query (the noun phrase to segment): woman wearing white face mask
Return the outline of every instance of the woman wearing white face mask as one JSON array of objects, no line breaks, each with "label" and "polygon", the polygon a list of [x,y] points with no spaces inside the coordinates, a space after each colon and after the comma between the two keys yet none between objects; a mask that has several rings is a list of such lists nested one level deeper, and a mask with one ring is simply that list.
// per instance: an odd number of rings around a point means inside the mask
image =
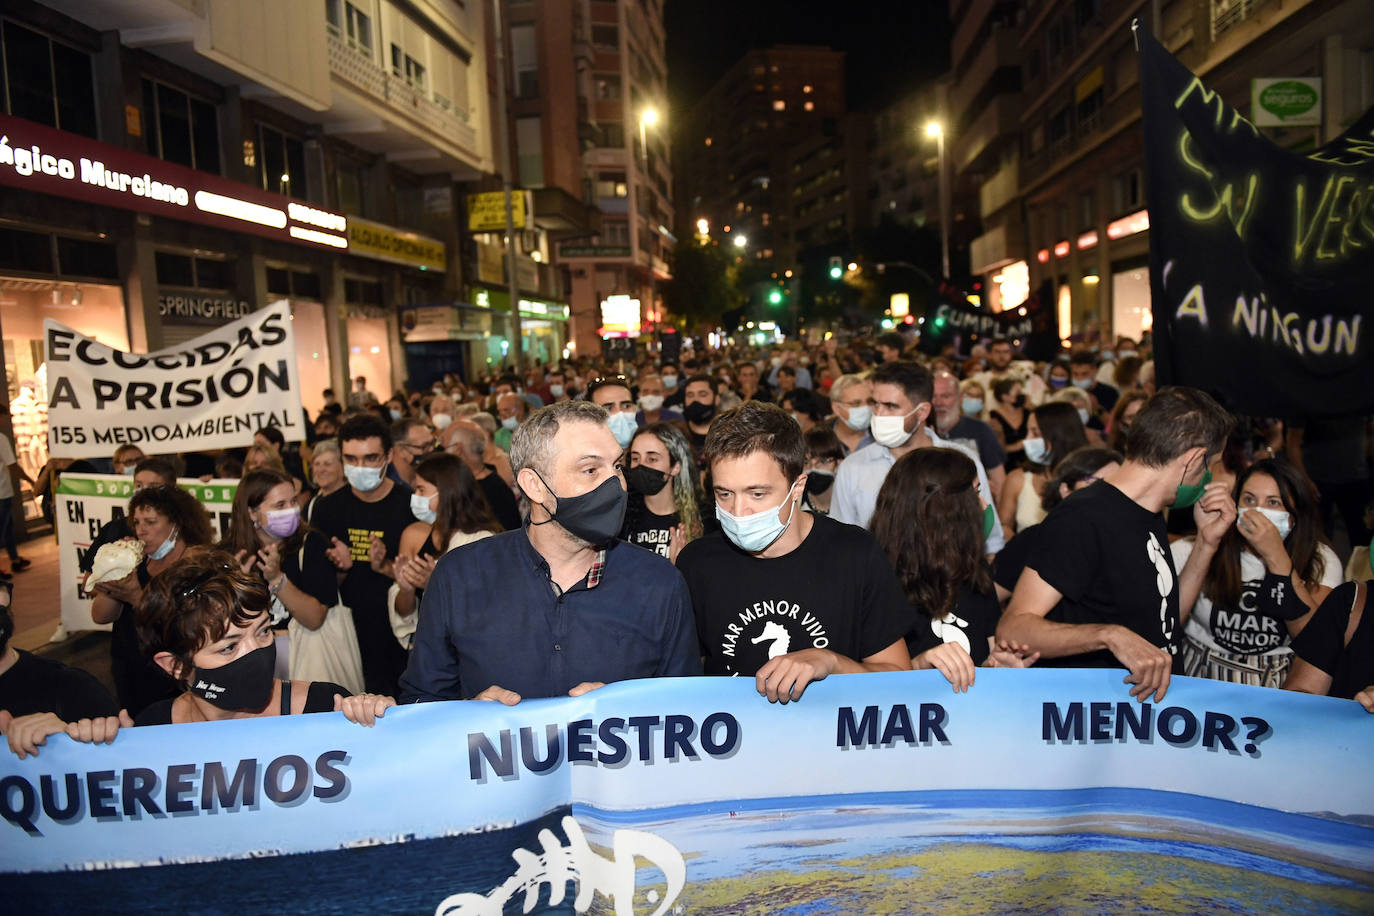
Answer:
[{"label": "woman wearing white face mask", "polygon": [[164,485],[137,490],[130,501],[127,516],[136,539],[142,543],[143,559],[134,571],[120,580],[93,585],[92,619],[97,623],[112,623],[111,664],[120,706],[135,718],[147,705],[178,693],[176,685],[148,660],[140,648],[133,616],[149,583],[177,560],[187,548],[210,544],[213,534],[208,513],[195,497],[178,487]]},{"label": "woman wearing white face mask", "polygon": [[1027,422],[1027,437],[1022,441],[1026,465],[1009,473],[1002,488],[997,508],[1009,541],[1015,534],[1043,521],[1046,513],[1042,507],[1043,492],[1054,465],[1071,452],[1088,445],[1083,425],[1075,408],[1070,403],[1052,402],[1029,411]]},{"label": "woman wearing white face mask", "polygon": [[[1184,674],[1236,683],[1281,687],[1292,661],[1291,638],[1300,633],[1319,604],[1343,578],[1339,560],[1325,540],[1311,483],[1288,462],[1264,459],[1240,474],[1234,492],[1238,510],[1237,522],[1222,539],[1207,570],[1197,602],[1191,608],[1179,607],[1184,628],[1182,653]],[[1182,569],[1194,545],[1190,539],[1171,544],[1176,568]]]}]

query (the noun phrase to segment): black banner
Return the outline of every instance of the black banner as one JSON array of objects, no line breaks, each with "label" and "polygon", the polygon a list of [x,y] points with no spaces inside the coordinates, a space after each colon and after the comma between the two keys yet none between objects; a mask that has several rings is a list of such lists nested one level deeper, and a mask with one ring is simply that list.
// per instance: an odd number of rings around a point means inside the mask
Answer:
[{"label": "black banner", "polygon": [[1013,341],[1027,359],[1045,361],[1053,360],[1060,350],[1052,309],[1053,295],[1051,284],[1047,281],[1019,306],[1000,312],[992,312],[974,305],[960,293],[947,285],[942,285],[931,305],[922,328],[918,349],[928,355],[938,355],[947,345],[954,344],[959,353],[966,353],[973,344],[985,338],[1005,337]]},{"label": "black banner", "polygon": [[1374,412],[1374,293],[1374,108],[1337,140],[1304,154],[1279,148],[1141,29],[1139,34],[1151,248],[1151,271],[1156,367],[1159,384],[1181,384],[1221,393],[1235,412],[1261,416],[1334,416]]}]

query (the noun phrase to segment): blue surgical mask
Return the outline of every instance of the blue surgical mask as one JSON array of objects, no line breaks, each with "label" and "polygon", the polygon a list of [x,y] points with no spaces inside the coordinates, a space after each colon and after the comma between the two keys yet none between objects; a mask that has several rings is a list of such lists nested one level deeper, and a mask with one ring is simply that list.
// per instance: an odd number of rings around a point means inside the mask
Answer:
[{"label": "blue surgical mask", "polygon": [[611,415],[608,420],[608,424],[619,446],[623,449],[629,446],[638,428],[634,413],[623,411]]},{"label": "blue surgical mask", "polygon": [[501,420],[503,428],[509,431],[514,431],[519,425],[519,419],[515,417],[506,417]]},{"label": "blue surgical mask", "polygon": [[1030,462],[1041,465],[1046,465],[1050,456],[1050,450],[1043,438],[1036,437],[1023,439],[1025,456]]},{"label": "blue surgical mask", "polygon": [[717,506],[716,511],[717,518],[726,537],[741,549],[749,553],[759,553],[765,550],[780,538],[790,524],[795,508],[794,502],[785,522],[780,519],[779,514],[783,506],[791,500],[791,487],[783,502],[773,509],[738,517]]},{"label": "blue surgical mask", "polygon": [[362,492],[370,492],[378,488],[383,480],[385,465],[381,468],[372,468],[350,465],[345,465],[344,470],[347,481],[352,488]]},{"label": "blue surgical mask", "polygon": [[848,418],[842,418],[847,426],[856,431],[865,431],[869,429],[873,414],[873,408],[867,404],[849,408],[849,414]]},{"label": "blue surgical mask", "polygon": [[674,375],[665,375],[661,377],[666,389],[672,390],[676,388],[678,384],[678,377]]},{"label": "blue surgical mask", "polygon": [[981,413],[985,402],[981,399],[975,398],[964,398],[962,401],[962,408],[964,413],[968,415],[977,415]]},{"label": "blue surgical mask", "polygon": [[160,560],[166,557],[174,548],[177,542],[178,531],[174,529],[168,537],[158,548],[148,555],[149,559],[154,560]]},{"label": "blue surgical mask", "polygon": [[126,464],[122,470],[123,475],[130,477],[133,477],[136,468],[136,464]]},{"label": "blue surgical mask", "polygon": [[1094,381],[1091,377],[1087,379],[1076,379],[1071,382],[1074,386],[1084,390],[1089,390],[1094,386]]},{"label": "blue surgical mask", "polygon": [[403,415],[400,410],[394,409],[389,409],[389,413],[391,418],[393,422],[401,420]]},{"label": "blue surgical mask", "polygon": [[410,506],[413,516],[422,523],[433,524],[437,518],[437,512],[430,506],[431,498],[422,496],[413,492],[410,497]]}]

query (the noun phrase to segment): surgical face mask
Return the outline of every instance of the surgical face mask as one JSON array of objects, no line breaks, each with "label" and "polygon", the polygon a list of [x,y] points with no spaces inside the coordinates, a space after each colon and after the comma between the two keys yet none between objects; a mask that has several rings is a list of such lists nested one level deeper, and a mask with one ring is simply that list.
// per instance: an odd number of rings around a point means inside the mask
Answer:
[{"label": "surgical face mask", "polygon": [[126,476],[131,477],[135,474],[136,465],[132,464],[126,464],[123,468],[121,473]]},{"label": "surgical face mask", "polygon": [[964,413],[970,415],[977,415],[981,413],[984,405],[984,400],[977,398],[964,398],[962,401],[962,408]]},{"label": "surgical face mask", "polygon": [[381,468],[371,468],[345,464],[344,469],[346,479],[351,487],[362,492],[370,492],[378,488],[383,481],[385,465]]},{"label": "surgical face mask", "polygon": [[1123,349],[1118,355],[1122,359],[1130,358],[1138,356],[1138,352],[1134,350],[1127,350]]},{"label": "surgical face mask", "polygon": [[901,447],[907,443],[914,434],[919,425],[908,432],[905,428],[905,420],[917,411],[919,407],[901,416],[873,416],[870,425],[870,430],[875,441],[879,444],[889,448]]},{"label": "surgical face mask", "polygon": [[193,667],[189,691],[219,708],[229,710],[256,710],[264,707],[272,696],[276,658],[275,641],[251,651],[229,663],[215,668]]},{"label": "surgical face mask", "polygon": [[771,366],[775,368],[780,366],[782,362],[780,357],[773,357],[770,361]]},{"label": "surgical face mask", "polygon": [[1116,357],[1112,350],[1103,350],[1100,355],[1104,361],[1115,362]]},{"label": "surgical face mask", "polygon": [[676,388],[678,383],[678,377],[674,375],[665,375],[661,377],[666,389],[672,390]]},{"label": "surgical face mask", "polygon": [[1277,510],[1258,507],[1251,507],[1241,510],[1240,515],[1242,516],[1247,512],[1257,512],[1265,517],[1277,527],[1281,537],[1286,540],[1292,529],[1292,518],[1289,512],[1282,510]]},{"label": "surgical face mask", "polygon": [[1048,381],[1051,388],[1056,389],[1062,389],[1068,385],[1068,380],[1063,378],[1054,377],[1050,377]]},{"label": "surgical face mask", "polygon": [[263,529],[273,536],[283,540],[294,534],[300,523],[300,508],[294,506],[280,510],[270,510],[266,512],[266,519],[262,525]]},{"label": "surgical face mask", "polygon": [[590,492],[577,496],[560,498],[536,471],[538,476],[555,500],[555,509],[550,510],[550,521],[556,522],[571,534],[593,546],[602,546],[617,536],[623,524],[628,494],[616,475],[612,475]]},{"label": "surgical face mask", "polygon": [[1046,465],[1050,456],[1050,450],[1043,438],[1036,437],[1023,439],[1025,456],[1030,462],[1040,465]]},{"label": "surgical face mask", "polygon": [[158,548],[148,555],[148,558],[152,560],[160,560],[166,557],[175,547],[178,533],[175,528],[167,538]]},{"label": "surgical face mask", "polygon": [[506,417],[501,420],[501,423],[504,428],[510,431],[514,431],[519,425],[520,420],[516,417]]},{"label": "surgical face mask", "polygon": [[1188,485],[1181,483],[1176,489],[1176,496],[1171,508],[1181,509],[1193,506],[1201,497],[1206,487],[1212,480],[1212,473],[1208,468],[1199,483],[1194,485]]},{"label": "surgical face mask", "polygon": [[737,517],[717,506],[716,513],[725,536],[739,548],[749,553],[759,553],[765,550],[779,539],[789,526],[795,511],[795,502],[791,507],[786,521],[781,520],[779,514],[783,506],[791,502],[791,488],[777,507],[750,515]]},{"label": "surgical face mask", "polygon": [[393,408],[388,411],[393,422],[398,421],[403,417],[402,411]]},{"label": "surgical face mask", "polygon": [[626,484],[629,488],[646,496],[652,496],[661,492],[668,483],[669,475],[662,471],[643,465],[639,465],[625,471]]},{"label": "surgical face mask", "polygon": [[808,476],[805,486],[805,490],[808,494],[817,495],[827,492],[834,483],[835,475],[834,471],[816,468],[807,472]]},{"label": "surgical face mask", "polygon": [[641,409],[647,412],[653,412],[661,409],[664,402],[664,397],[660,395],[644,395],[639,398],[638,403]]},{"label": "surgical face mask", "polygon": [[1094,384],[1093,378],[1088,378],[1086,379],[1074,379],[1072,383],[1074,386],[1084,390],[1090,390]]},{"label": "surgical face mask", "polygon": [[1081,408],[1077,408],[1077,412],[1082,423],[1086,426],[1089,421],[1090,415],[1088,409],[1079,407]]},{"label": "surgical face mask", "polygon": [[549,387],[551,395],[555,398],[563,397],[565,390],[564,385],[560,384],[551,384]]},{"label": "surgical face mask", "polygon": [[627,411],[623,411],[611,415],[608,420],[608,424],[617,442],[622,449],[627,448],[630,444],[638,427],[634,414]]},{"label": "surgical face mask", "polygon": [[442,430],[448,427],[452,422],[452,415],[445,413],[432,414],[430,419],[436,430]]},{"label": "surgical face mask", "polygon": [[410,506],[413,516],[422,523],[433,524],[437,518],[437,513],[431,506],[431,498],[422,496],[413,492],[410,497]]},{"label": "surgical face mask", "polygon": [[849,408],[849,416],[842,418],[846,425],[856,431],[863,431],[869,428],[873,418],[873,408],[869,405],[863,405]]}]

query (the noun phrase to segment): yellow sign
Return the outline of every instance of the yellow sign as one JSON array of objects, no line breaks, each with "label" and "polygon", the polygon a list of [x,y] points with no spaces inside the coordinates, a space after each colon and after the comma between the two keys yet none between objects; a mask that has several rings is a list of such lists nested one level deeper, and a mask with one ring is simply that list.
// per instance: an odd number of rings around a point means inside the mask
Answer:
[{"label": "yellow sign", "polygon": [[350,216],[348,223],[349,253],[418,268],[424,270],[446,271],[447,264],[445,244],[439,240],[416,233],[401,230]]},{"label": "yellow sign", "polygon": [[1077,83],[1075,93],[1076,103],[1080,103],[1090,96],[1094,91],[1103,86],[1104,76],[1102,67],[1097,67],[1086,75]]},{"label": "yellow sign", "polygon": [[898,318],[904,317],[910,314],[910,305],[909,294],[904,292],[894,293],[890,296],[890,312],[893,318]]},{"label": "yellow sign", "polygon": [[[505,201],[504,191],[468,194],[468,223],[470,232],[504,232],[506,228]],[[527,191],[512,191],[511,198],[513,229],[526,229],[527,216],[532,210],[532,194]]]}]

